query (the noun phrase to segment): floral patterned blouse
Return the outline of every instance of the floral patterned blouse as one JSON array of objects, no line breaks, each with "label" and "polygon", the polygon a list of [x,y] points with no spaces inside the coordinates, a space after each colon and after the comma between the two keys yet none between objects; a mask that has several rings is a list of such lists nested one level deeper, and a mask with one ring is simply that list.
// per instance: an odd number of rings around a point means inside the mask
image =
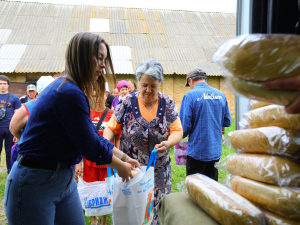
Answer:
[{"label": "floral patterned blouse", "polygon": [[[174,100],[169,96],[163,93],[159,93],[158,109],[155,119],[149,122],[142,116],[139,109],[138,98],[139,91],[129,95],[128,95],[121,99],[119,103],[116,107],[114,115],[117,123],[122,124],[122,131],[120,143],[120,149],[132,158],[137,159],[140,163],[142,165],[146,166],[148,162],[150,155],[156,144],[159,144],[163,141],[167,140],[170,134],[170,126],[178,117],[178,112]],[[158,219],[158,203],[163,196],[171,193],[171,176],[170,153],[170,148],[168,150],[158,156],[155,168],[155,194],[154,199],[155,203],[153,225],[159,224]]]}]

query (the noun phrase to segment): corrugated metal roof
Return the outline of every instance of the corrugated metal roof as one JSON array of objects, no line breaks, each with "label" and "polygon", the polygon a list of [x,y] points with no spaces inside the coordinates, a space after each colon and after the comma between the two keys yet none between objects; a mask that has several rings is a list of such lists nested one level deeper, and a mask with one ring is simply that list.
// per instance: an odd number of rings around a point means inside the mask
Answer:
[{"label": "corrugated metal roof", "polygon": [[130,61],[131,59],[131,51],[130,47],[126,46],[110,46],[112,56],[113,60],[119,60]]},{"label": "corrugated metal roof", "polygon": [[[71,37],[78,32],[88,32],[91,25],[90,21],[94,19],[109,19],[109,33],[102,32],[95,30],[97,34],[103,37],[111,47],[114,67],[117,74],[132,74],[139,63],[153,58],[161,62],[164,67],[165,74],[185,74],[192,68],[196,66],[203,68],[210,76],[221,75],[211,58],[221,43],[235,36],[235,14],[221,13],[211,13],[184,11],[122,8],[110,8],[106,7],[62,5],[0,1],[0,72],[60,72],[64,70],[65,63],[64,59],[66,47]],[[21,50],[20,45],[27,46],[19,58],[11,58],[10,53],[6,49],[8,45],[14,46],[18,45],[19,49],[13,54],[18,54]]]},{"label": "corrugated metal roof", "polygon": [[0,29],[0,44],[6,44],[6,42],[12,31],[11,29]]},{"label": "corrugated metal roof", "polygon": [[90,18],[90,32],[110,32],[109,19],[102,19],[94,18]]},{"label": "corrugated metal roof", "polygon": [[116,74],[134,74],[132,62],[130,61],[113,61],[114,70]]},{"label": "corrugated metal roof", "polygon": [[1,49],[0,50],[0,71],[3,72],[14,72],[14,71],[20,60],[27,46],[28,45],[2,45]]}]

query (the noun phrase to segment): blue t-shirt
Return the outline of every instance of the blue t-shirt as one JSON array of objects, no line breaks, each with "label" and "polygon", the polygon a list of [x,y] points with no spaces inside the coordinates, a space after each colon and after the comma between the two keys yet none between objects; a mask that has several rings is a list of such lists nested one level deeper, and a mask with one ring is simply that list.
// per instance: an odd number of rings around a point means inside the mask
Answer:
[{"label": "blue t-shirt", "polygon": [[95,162],[99,165],[108,164],[112,163],[112,149],[114,145],[104,138],[99,135],[90,117],[90,110],[88,98],[75,84],[69,81],[61,85],[65,78],[60,78],[46,88],[34,104],[31,110],[23,137],[23,141],[20,145],[19,153],[27,157],[37,160],[48,162],[54,162],[72,165],[79,163],[82,160],[83,156],[90,161]]},{"label": "blue t-shirt", "polygon": [[[7,104],[6,109],[5,117],[1,120],[0,121],[0,127],[9,127],[10,122],[14,114],[14,112],[15,110],[20,108],[21,107],[21,103],[19,99],[16,95],[10,93],[10,97]],[[0,94],[0,108],[4,108],[4,106],[6,102],[8,94],[8,93],[6,94]]]}]

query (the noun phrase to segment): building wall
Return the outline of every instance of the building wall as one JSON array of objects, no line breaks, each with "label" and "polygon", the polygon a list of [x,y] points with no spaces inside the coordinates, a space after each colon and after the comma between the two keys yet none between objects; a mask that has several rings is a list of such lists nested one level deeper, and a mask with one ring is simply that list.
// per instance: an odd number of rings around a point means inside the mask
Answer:
[{"label": "building wall", "polygon": [[[165,75],[164,80],[161,85],[160,91],[171,96],[174,100],[179,111],[180,109],[180,105],[183,97],[190,89],[189,87],[185,87],[186,79],[186,75],[179,75],[173,74],[175,75]],[[221,84],[224,79],[223,77],[207,77],[207,84],[223,92],[227,99],[232,118],[235,119],[235,110],[234,95],[225,90]],[[33,73],[1,73],[6,75],[10,78],[11,82],[18,82],[22,83],[26,82],[26,78],[28,77],[32,78],[37,77],[49,75],[53,75],[55,74]],[[117,75],[117,82],[121,80],[132,79],[137,85],[137,82],[134,75]]]}]

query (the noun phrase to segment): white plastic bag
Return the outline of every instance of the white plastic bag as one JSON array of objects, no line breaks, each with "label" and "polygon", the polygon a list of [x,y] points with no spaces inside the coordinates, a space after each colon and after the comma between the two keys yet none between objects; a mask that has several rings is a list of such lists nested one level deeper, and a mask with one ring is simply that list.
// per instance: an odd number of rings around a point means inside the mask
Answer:
[{"label": "white plastic bag", "polygon": [[[147,167],[142,165],[138,175],[126,183],[123,183],[121,178],[117,175],[114,179],[113,192],[112,198],[113,206],[113,225],[150,225],[153,219],[154,197],[154,169],[157,156],[156,148],[154,149],[151,154]],[[150,167],[153,161],[154,161],[154,167]]]},{"label": "white plastic bag", "polygon": [[108,193],[106,185],[106,182],[102,181],[90,182],[86,182],[80,177],[79,176],[78,189],[78,190],[82,207],[85,211],[85,216],[100,216],[110,214],[112,211],[112,207]]}]

